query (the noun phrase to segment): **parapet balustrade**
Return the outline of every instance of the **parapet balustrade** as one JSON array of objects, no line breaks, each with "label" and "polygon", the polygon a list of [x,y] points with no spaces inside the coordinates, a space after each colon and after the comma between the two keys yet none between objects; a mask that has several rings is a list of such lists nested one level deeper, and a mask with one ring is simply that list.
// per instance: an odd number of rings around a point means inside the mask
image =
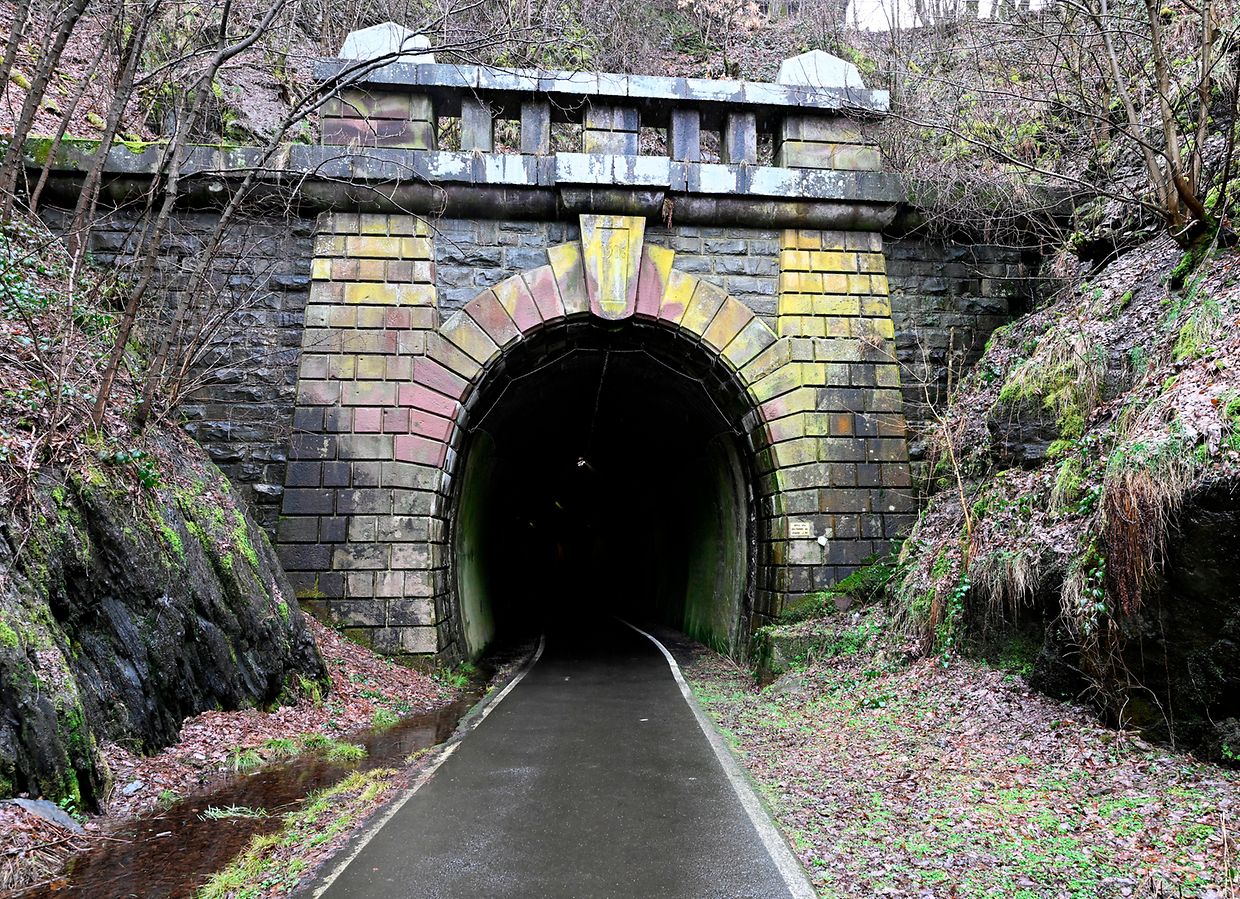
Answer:
[{"label": "parapet balustrade", "polygon": [[[553,155],[553,125],[568,125],[578,144],[570,151],[586,155],[642,156],[655,146],[674,162],[701,162],[716,154],[718,163],[755,165],[765,161],[777,167],[870,171],[880,169],[879,150],[866,141],[860,125],[887,112],[887,92],[866,89],[851,65],[818,50],[784,61],[778,83],[768,83],[584,72],[547,72],[437,63],[426,53],[382,65],[353,81],[326,104],[321,113],[321,141],[323,145],[440,150],[440,136],[451,133],[455,150],[495,153],[497,123],[512,122],[502,133],[520,136],[508,150],[536,156]],[[322,81],[341,77],[377,52],[372,45],[357,41],[345,45],[357,58],[321,60],[315,74]],[[658,129],[658,140],[642,141],[643,129]],[[716,134],[707,144],[715,153],[703,153],[703,135]],[[760,147],[769,147],[769,159],[760,159]],[[378,50],[391,48],[390,38]]]}]

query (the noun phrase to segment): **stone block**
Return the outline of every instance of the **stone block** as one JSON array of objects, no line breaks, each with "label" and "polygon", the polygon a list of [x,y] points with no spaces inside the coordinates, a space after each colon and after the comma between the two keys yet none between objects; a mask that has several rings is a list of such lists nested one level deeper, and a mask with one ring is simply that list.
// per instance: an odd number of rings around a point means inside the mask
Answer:
[{"label": "stone block", "polygon": [[742,369],[763,351],[776,342],[777,338],[768,325],[755,317],[749,321],[723,351],[722,355],[735,369]]},{"label": "stone block", "polygon": [[692,301],[697,289],[704,283],[686,274],[679,269],[673,268],[668,274],[667,285],[662,297],[657,318],[673,324],[679,324]]},{"label": "stone block", "polygon": [[754,314],[747,306],[731,297],[726,297],[703,335],[703,342],[717,352],[723,351],[754,318]]},{"label": "stone block", "polygon": [[490,338],[496,346],[501,348],[516,342],[521,336],[521,332],[501,304],[493,291],[489,290],[482,293],[467,305],[464,310]]},{"label": "stone block", "polygon": [[815,49],[786,59],[781,62],[777,78],[778,84],[810,87],[819,89],[830,88],[864,90],[865,86],[856,65],[824,51]]},{"label": "stone block", "polygon": [[341,544],[332,547],[331,568],[336,571],[346,572],[366,570],[370,571],[387,569],[389,565],[389,546],[385,544],[373,543]]},{"label": "stone block", "polygon": [[499,354],[499,347],[483,328],[471,317],[463,312],[457,312],[438,330],[441,335],[481,366],[486,364]]},{"label": "stone block", "polygon": [[522,103],[520,113],[521,153],[526,154],[546,155],[550,154],[550,102],[542,100],[530,100]]},{"label": "stone block", "polygon": [[494,119],[490,107],[482,100],[469,96],[463,96],[461,100],[461,150],[467,151],[494,152]]},{"label": "stone block", "polygon": [[590,311],[590,298],[587,292],[580,244],[574,243],[566,243],[548,248],[549,265],[555,277],[560,297],[566,316],[572,316]]},{"label": "stone block", "polygon": [[673,109],[670,115],[668,138],[670,156],[673,160],[697,162],[701,160],[701,146],[700,131],[701,115],[698,109]]},{"label": "stone block", "polygon": [[415,435],[403,435],[395,437],[395,461],[409,462],[421,465],[443,466],[447,452],[447,445],[443,442]]},{"label": "stone block", "polygon": [[521,275],[534,302],[540,319],[546,323],[565,317],[566,311],[560,295],[556,277],[550,264],[539,266]]},{"label": "stone block", "polygon": [[604,131],[585,129],[582,133],[582,152],[589,154],[621,155],[634,156],[639,155],[639,135],[635,132],[611,131]]},{"label": "stone block", "polygon": [[777,142],[798,141],[846,144],[865,144],[866,140],[857,121],[836,115],[790,115],[781,120],[777,133]]},{"label": "stone block", "polygon": [[542,324],[542,318],[532,295],[523,278],[518,274],[498,283],[492,290],[499,303],[520,333],[524,334],[534,330]]},{"label": "stone block", "polygon": [[751,112],[736,112],[726,114],[721,148],[722,162],[732,164],[757,164],[757,128],[756,115]]},{"label": "stone block", "polygon": [[276,547],[276,552],[282,566],[287,570],[308,571],[321,571],[329,567],[331,560],[331,547],[312,543],[301,544],[283,543]]},{"label": "stone block", "polygon": [[[441,332],[428,335],[426,345],[426,357],[435,362],[461,380],[469,382],[481,372],[482,368],[480,363],[445,337]],[[415,370],[420,362],[415,364]]]},{"label": "stone block", "polygon": [[722,307],[727,297],[722,289],[706,281],[701,281],[694,292],[692,300],[680,322],[681,329],[698,336],[704,335],[714,317]]}]

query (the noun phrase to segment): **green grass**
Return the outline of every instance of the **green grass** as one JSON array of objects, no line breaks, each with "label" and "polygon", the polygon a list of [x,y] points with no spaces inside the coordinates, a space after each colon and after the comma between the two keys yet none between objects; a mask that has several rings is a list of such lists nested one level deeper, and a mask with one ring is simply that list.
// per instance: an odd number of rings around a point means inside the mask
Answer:
[{"label": "green grass", "polygon": [[302,807],[286,815],[279,830],[273,833],[255,836],[247,847],[224,869],[214,874],[208,883],[197,892],[196,899],[250,899],[271,893],[284,894],[295,889],[310,866],[309,859],[373,807],[375,801],[391,788],[395,770],[376,769],[368,772],[354,772],[332,787],[311,795]]},{"label": "green grass", "polygon": [[301,744],[306,750],[322,752],[328,760],[339,763],[356,761],[366,758],[367,752],[363,746],[340,741],[322,734],[309,734],[301,737]]}]

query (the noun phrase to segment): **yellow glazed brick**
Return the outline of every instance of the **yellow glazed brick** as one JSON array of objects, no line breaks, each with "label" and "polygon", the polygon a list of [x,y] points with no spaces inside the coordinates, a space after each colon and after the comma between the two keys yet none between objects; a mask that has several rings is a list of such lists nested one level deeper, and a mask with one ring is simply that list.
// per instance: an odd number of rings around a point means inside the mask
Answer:
[{"label": "yellow glazed brick", "polygon": [[777,467],[782,468],[805,464],[817,461],[817,440],[810,438],[802,438],[775,444],[772,448],[772,453]]},{"label": "yellow glazed brick", "polygon": [[811,250],[820,249],[822,244],[821,232],[809,230],[785,229],[781,236],[781,249],[798,249]]},{"label": "yellow glazed brick", "polygon": [[858,268],[860,272],[874,274],[885,273],[885,259],[882,253],[858,253]]},{"label": "yellow glazed brick", "polygon": [[830,294],[848,294],[849,275],[838,273],[825,273],[816,276],[822,279],[822,292]]},{"label": "yellow glazed brick", "polygon": [[871,284],[869,275],[848,275],[848,292],[854,294],[867,294],[871,292]]},{"label": "yellow glazed brick", "polygon": [[877,295],[889,295],[889,281],[886,274],[871,275],[871,292]]},{"label": "yellow glazed brick", "polygon": [[347,252],[350,257],[360,258],[401,258],[403,241],[413,239],[406,239],[374,236],[350,236],[345,239]]},{"label": "yellow glazed brick", "polygon": [[328,315],[328,324],[334,328],[351,328],[357,326],[357,315],[355,309],[337,306],[330,309]]},{"label": "yellow glazed brick", "polygon": [[886,298],[872,296],[860,297],[861,314],[870,317],[883,317],[890,316],[891,312],[890,302]]},{"label": "yellow glazed brick", "polygon": [[314,244],[314,255],[319,256],[344,256],[348,250],[346,237],[327,234],[320,234],[315,237]]},{"label": "yellow glazed brick", "polygon": [[336,379],[351,379],[355,377],[356,365],[356,357],[351,355],[333,356],[329,362],[329,377]]},{"label": "yellow glazed brick", "polygon": [[399,300],[397,286],[379,282],[352,282],[344,285],[344,301],[349,304],[396,305]]},{"label": "yellow glazed brick", "polygon": [[785,272],[780,274],[780,290],[787,292],[812,293],[821,293],[823,289],[823,278],[821,274],[802,272]]},{"label": "yellow glazed brick", "polygon": [[659,318],[678,324],[690,306],[697,288],[700,282],[674,268],[669,274],[668,282],[663,294],[660,305]]},{"label": "yellow glazed brick", "polygon": [[807,272],[812,270],[811,252],[807,251],[786,249],[781,251],[780,258],[781,271],[803,271]]},{"label": "yellow glazed brick", "polygon": [[860,303],[858,299],[853,297],[833,295],[824,295],[813,298],[813,313],[818,315],[841,316],[856,316],[860,314]]},{"label": "yellow glazed brick", "polygon": [[779,316],[791,316],[812,315],[814,311],[814,299],[813,295],[797,294],[781,294],[777,301],[777,312]]},{"label": "yellow glazed brick", "polygon": [[859,340],[894,339],[894,324],[890,318],[860,318],[851,320],[852,328],[852,336]]},{"label": "yellow glazed brick", "polygon": [[849,326],[850,322],[856,320],[850,317],[833,316],[829,317],[821,317],[814,320],[822,323],[822,332],[813,336],[818,336],[834,338],[844,338],[852,336]]},{"label": "yellow glazed brick", "polygon": [[424,237],[408,237],[400,239],[400,254],[402,258],[428,260],[432,258],[431,247],[431,241]]},{"label": "yellow glazed brick", "polygon": [[399,305],[414,306],[434,306],[436,299],[436,288],[431,284],[420,283],[422,284],[402,284],[397,286],[397,294]]},{"label": "yellow glazed brick", "polygon": [[382,306],[363,306],[357,308],[357,327],[362,328],[380,328],[385,327],[387,316],[387,309]]},{"label": "yellow glazed brick", "polygon": [[827,336],[827,327],[831,319],[822,317],[802,317],[800,320],[801,324],[800,331],[792,336],[815,337],[822,337]]},{"label": "yellow glazed brick", "polygon": [[389,233],[388,226],[388,216],[384,214],[374,213],[362,213],[359,218],[358,232],[363,235],[386,235]]},{"label": "yellow glazed brick", "polygon": [[331,276],[331,260],[326,258],[316,258],[312,259],[311,276],[313,280],[330,280]]},{"label": "yellow glazed brick", "polygon": [[365,380],[380,380],[385,377],[386,369],[385,356],[369,355],[362,355],[357,358],[356,377]]},{"label": "yellow glazed brick", "polygon": [[801,319],[796,316],[785,316],[781,315],[778,320],[777,325],[777,329],[778,336],[782,338],[800,336],[803,334]]},{"label": "yellow glazed brick", "polygon": [[811,268],[815,271],[840,272],[855,272],[857,268],[857,261],[855,253],[833,251],[819,251],[811,253]]},{"label": "yellow glazed brick", "polygon": [[386,264],[385,260],[379,259],[362,259],[357,261],[357,275],[356,280],[361,281],[376,281],[381,282],[386,280]]}]

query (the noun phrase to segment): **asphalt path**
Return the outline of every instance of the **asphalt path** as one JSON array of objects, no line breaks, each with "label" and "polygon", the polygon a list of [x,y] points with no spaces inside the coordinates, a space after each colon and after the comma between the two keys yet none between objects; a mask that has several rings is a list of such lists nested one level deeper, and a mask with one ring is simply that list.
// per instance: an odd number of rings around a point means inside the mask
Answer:
[{"label": "asphalt path", "polygon": [[623,897],[754,899],[812,895],[791,856],[744,784],[717,738],[705,732],[659,645],[622,622],[609,622],[584,642],[579,635],[548,635],[541,658],[415,793],[380,826],[346,849],[347,865],[333,869],[327,886],[315,891],[329,899],[479,899],[485,897],[616,899]]}]

